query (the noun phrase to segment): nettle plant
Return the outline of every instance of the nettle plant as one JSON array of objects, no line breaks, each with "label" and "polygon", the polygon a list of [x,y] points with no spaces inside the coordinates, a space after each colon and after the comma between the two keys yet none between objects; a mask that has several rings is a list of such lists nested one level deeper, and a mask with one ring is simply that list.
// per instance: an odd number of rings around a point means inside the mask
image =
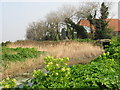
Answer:
[{"label": "nettle plant", "polygon": [[48,56],[45,58],[45,62],[46,66],[45,68],[48,72],[49,73],[45,73],[40,70],[34,70],[33,75],[34,79],[30,81],[33,83],[32,89],[33,88],[69,88],[69,84],[70,74],[71,76],[70,72],[70,68],[68,67],[67,66],[67,65],[69,58],[65,57],[66,58],[56,58],[56,59],[50,56]]}]

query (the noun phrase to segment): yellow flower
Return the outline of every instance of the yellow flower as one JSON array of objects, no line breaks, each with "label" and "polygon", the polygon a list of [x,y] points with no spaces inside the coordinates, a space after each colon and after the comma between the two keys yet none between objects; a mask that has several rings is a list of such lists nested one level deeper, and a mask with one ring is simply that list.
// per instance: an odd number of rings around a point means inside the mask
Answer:
[{"label": "yellow flower", "polygon": [[57,75],[58,75],[58,73],[54,73]]},{"label": "yellow flower", "polygon": [[57,67],[60,65],[56,64]]},{"label": "yellow flower", "polygon": [[60,69],[63,71],[65,71],[65,68]]},{"label": "yellow flower", "polygon": [[67,60],[70,60],[68,59],[70,58],[66,57]]},{"label": "yellow flower", "polygon": [[10,80],[9,76],[8,78],[7,76],[6,80]]},{"label": "yellow flower", "polygon": [[35,73],[36,73],[36,70],[32,71]]},{"label": "yellow flower", "polygon": [[63,61],[63,59],[60,60]]},{"label": "yellow flower", "polygon": [[70,68],[65,69],[69,71],[70,71]]},{"label": "yellow flower", "polygon": [[107,52],[107,55],[111,54],[109,53],[111,52]]},{"label": "yellow flower", "polygon": [[103,53],[104,57],[106,54],[107,53]]},{"label": "yellow flower", "polygon": [[16,79],[12,79],[13,82],[16,82]]},{"label": "yellow flower", "polygon": [[0,83],[5,83],[5,80],[4,80]]},{"label": "yellow flower", "polygon": [[49,65],[45,66],[48,67],[49,67]]},{"label": "yellow flower", "polygon": [[35,75],[32,76],[35,77]]},{"label": "yellow flower", "polygon": [[45,73],[45,76],[47,76],[47,73]]},{"label": "yellow flower", "polygon": [[111,59],[109,60],[113,62],[114,60],[115,59]]},{"label": "yellow flower", "polygon": [[53,64],[53,62],[49,62],[51,63],[47,63],[49,64]]},{"label": "yellow flower", "polygon": [[10,88],[10,86],[9,85],[5,85],[4,88]]},{"label": "yellow flower", "polygon": [[66,74],[65,76],[67,77],[69,75]]},{"label": "yellow flower", "polygon": [[67,74],[70,74],[70,71],[68,71]]},{"label": "yellow flower", "polygon": [[41,72],[40,68],[38,71],[39,72]]}]

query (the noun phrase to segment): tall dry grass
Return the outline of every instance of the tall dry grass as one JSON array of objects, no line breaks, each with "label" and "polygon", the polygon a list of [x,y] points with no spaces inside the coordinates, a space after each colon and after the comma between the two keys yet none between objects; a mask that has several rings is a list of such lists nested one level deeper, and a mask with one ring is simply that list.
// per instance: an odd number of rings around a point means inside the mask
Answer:
[{"label": "tall dry grass", "polygon": [[[19,47],[28,48],[33,48],[33,47],[38,49],[40,51],[45,51],[50,52],[47,54],[55,57],[57,58],[59,57],[63,58],[61,57],[68,57],[70,58],[69,65],[81,63],[82,64],[86,64],[90,62],[90,61],[95,59],[98,56],[104,52],[104,50],[98,46],[96,46],[91,43],[84,43],[86,42],[81,43],[76,41],[62,41],[58,42],[50,41],[43,42],[29,41],[17,41],[19,42],[15,42],[8,45],[8,47],[13,48]],[[35,60],[29,59],[24,62],[12,62],[8,64],[8,68],[3,70],[3,72],[2,76],[4,77],[11,76],[15,76],[28,71],[28,72],[33,70],[37,68],[41,68],[44,67],[44,63],[43,65],[45,55],[44,57],[43,55],[41,59],[41,57]]]},{"label": "tall dry grass", "polygon": [[24,41],[19,41],[9,44],[8,46],[12,48],[20,47],[27,48],[33,48],[33,47],[38,49],[40,51],[45,51],[49,52],[52,56],[57,57],[68,57],[70,58],[70,62],[68,63],[80,63],[85,64],[89,62],[95,58],[99,55],[105,51],[102,48],[91,43],[82,42],[82,43],[75,41],[69,41],[71,40],[65,41],[58,41],[60,42],[52,41],[46,41],[40,42],[28,40]]},{"label": "tall dry grass", "polygon": [[43,61],[43,57],[39,57],[41,58],[33,59],[27,59],[26,61],[22,62],[10,62],[7,64],[7,68],[3,68],[2,77],[3,79],[7,77],[14,77],[20,75],[21,75],[26,72],[31,72],[36,69],[41,68],[45,67],[44,66]]},{"label": "tall dry grass", "polygon": [[104,51],[103,49],[97,46],[92,45],[94,44],[88,43],[81,43],[77,42],[73,41],[75,42],[66,42],[60,43],[57,45],[49,48],[48,51],[50,52],[52,56],[59,58],[59,57],[63,58],[61,57],[69,57],[70,59],[70,60],[69,64],[73,64],[77,62],[78,63],[86,64],[87,63],[94,59],[99,55],[103,53]]},{"label": "tall dry grass", "polygon": [[60,42],[52,41],[48,41],[40,42],[29,40],[25,40],[27,41],[19,41],[9,44],[8,46],[11,48],[21,47],[26,48],[36,48],[40,51],[47,51],[51,53],[52,53],[53,56],[58,57],[64,57],[64,56],[72,58],[73,57],[77,57],[78,59],[78,57],[82,58],[85,57],[89,57],[96,56],[102,53],[103,51],[104,53],[104,50],[98,46],[96,46],[91,43],[82,42],[82,43],[75,41],[58,41]]}]

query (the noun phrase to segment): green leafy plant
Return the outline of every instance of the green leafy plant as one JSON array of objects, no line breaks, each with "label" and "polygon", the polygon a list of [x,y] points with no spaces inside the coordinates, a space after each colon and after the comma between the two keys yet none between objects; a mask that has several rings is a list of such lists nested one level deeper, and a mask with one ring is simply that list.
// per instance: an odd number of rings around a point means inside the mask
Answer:
[{"label": "green leafy plant", "polygon": [[16,87],[16,79],[10,79],[9,77],[7,78],[1,82],[0,83],[1,86],[2,84],[3,88],[11,88]]},{"label": "green leafy plant", "polygon": [[2,47],[2,60],[5,61],[23,61],[27,58],[35,58],[39,57],[40,53],[41,54],[45,52],[40,52],[38,51],[34,48],[8,48],[4,47],[3,49]]},{"label": "green leafy plant", "polygon": [[34,69],[33,76],[35,79],[32,80],[33,84],[32,88],[62,88],[69,87],[70,70],[70,69],[71,68],[67,67],[67,63],[69,59],[67,58],[58,58],[56,59],[52,57],[48,56],[45,58],[45,62],[46,66],[45,69],[50,73],[45,73],[40,70],[37,71],[35,70]]}]

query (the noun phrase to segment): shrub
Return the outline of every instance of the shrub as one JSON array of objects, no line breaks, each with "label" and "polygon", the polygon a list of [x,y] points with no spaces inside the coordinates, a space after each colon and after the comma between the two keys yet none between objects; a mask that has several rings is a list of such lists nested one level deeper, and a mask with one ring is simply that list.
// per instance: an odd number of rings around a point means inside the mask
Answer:
[{"label": "shrub", "polygon": [[3,42],[2,41],[1,46],[6,46],[12,42],[8,41],[5,41],[7,42]]}]

